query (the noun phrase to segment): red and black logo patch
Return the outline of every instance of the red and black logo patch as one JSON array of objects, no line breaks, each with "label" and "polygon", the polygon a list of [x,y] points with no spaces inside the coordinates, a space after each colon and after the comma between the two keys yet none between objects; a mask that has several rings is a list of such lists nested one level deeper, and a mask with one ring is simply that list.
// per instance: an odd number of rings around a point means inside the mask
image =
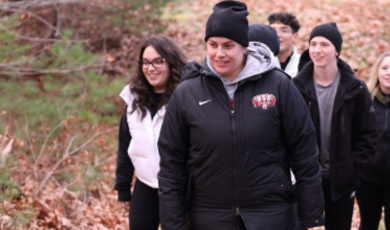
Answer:
[{"label": "red and black logo patch", "polygon": [[274,95],[270,94],[261,94],[253,97],[252,102],[254,106],[254,108],[262,107],[263,109],[267,109],[269,105],[270,106],[274,106],[276,101],[276,97]]}]

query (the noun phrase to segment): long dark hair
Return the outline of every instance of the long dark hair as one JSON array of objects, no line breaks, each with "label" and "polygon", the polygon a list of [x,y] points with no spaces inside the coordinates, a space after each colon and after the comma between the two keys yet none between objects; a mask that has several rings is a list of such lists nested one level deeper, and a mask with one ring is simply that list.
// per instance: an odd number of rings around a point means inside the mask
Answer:
[{"label": "long dark hair", "polygon": [[[150,38],[143,43],[139,49],[139,60],[142,60],[144,51],[148,46],[152,46],[165,60],[169,66],[170,74],[167,84],[166,90],[163,95],[157,109],[158,110],[164,105],[168,104],[169,100],[172,95],[174,90],[178,85],[180,81],[183,68],[186,65],[187,61],[186,57],[180,49],[174,44],[172,40],[165,36],[161,35],[157,35]],[[153,104],[153,87],[149,83],[146,78],[142,70],[142,66],[138,63],[136,73],[132,78],[130,86],[130,89],[133,94],[137,95],[132,104],[132,113],[139,108],[142,114],[142,120],[146,115],[147,111],[146,108],[150,110]]]}]

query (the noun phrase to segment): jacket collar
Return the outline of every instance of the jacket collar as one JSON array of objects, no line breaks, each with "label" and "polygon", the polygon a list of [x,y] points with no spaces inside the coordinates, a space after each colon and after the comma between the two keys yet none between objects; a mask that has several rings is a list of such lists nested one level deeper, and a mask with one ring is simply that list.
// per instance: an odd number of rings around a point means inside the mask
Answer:
[{"label": "jacket collar", "polygon": [[376,94],[375,96],[377,100],[383,104],[385,106],[389,106],[390,104],[390,98],[385,96],[384,95],[381,91],[380,89],[379,89]]},{"label": "jacket collar", "polygon": [[[353,87],[354,86],[359,83],[359,79],[355,76],[353,71],[349,65],[345,62],[342,59],[338,58],[337,65],[339,69],[340,73],[340,81],[339,85],[338,92],[337,94],[341,97],[345,94],[349,92],[350,92]],[[314,63],[310,60],[303,68],[299,74],[293,80],[296,84],[298,89],[302,92],[307,91],[307,89],[312,88],[308,85],[313,83],[313,79]]]},{"label": "jacket collar", "polygon": [[[340,81],[335,98],[333,113],[334,115],[343,105],[345,100],[352,98],[359,92],[358,88],[355,86],[361,86],[361,81],[354,74],[352,70],[348,64],[339,58],[337,63],[340,73]],[[309,95],[317,104],[316,92],[315,94],[313,74],[314,66],[313,61],[309,61],[303,68],[299,74],[293,80],[295,84],[302,94]]]}]

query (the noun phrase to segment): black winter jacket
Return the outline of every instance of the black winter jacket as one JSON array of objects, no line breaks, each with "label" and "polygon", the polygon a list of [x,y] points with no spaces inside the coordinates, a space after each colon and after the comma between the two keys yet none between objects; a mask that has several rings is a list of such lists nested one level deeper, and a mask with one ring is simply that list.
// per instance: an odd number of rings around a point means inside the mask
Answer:
[{"label": "black winter jacket", "polygon": [[[377,141],[376,122],[375,114],[370,95],[364,82],[356,77],[349,65],[339,58],[337,65],[340,72],[340,82],[336,94],[333,110],[331,126],[330,155],[330,174],[331,194],[333,202],[348,194],[350,194],[356,189],[359,184],[359,175],[362,167],[370,161],[374,154]],[[308,107],[316,129],[317,144],[321,147],[320,136],[320,117],[316,95],[313,76],[314,64],[310,60],[293,80],[293,81],[303,96]]]},{"label": "black winter jacket", "polygon": [[390,105],[386,106],[382,103],[375,97],[373,103],[375,110],[377,122],[378,138],[378,144],[374,158],[369,163],[364,169],[361,176],[363,180],[367,181],[367,182],[383,186],[387,186],[390,185]]},{"label": "black winter jacket", "polygon": [[[323,225],[322,213],[324,205],[317,151],[313,125],[308,111],[302,97],[283,71],[274,69],[263,74],[254,76],[240,82],[234,96],[234,109],[232,109],[229,98],[221,80],[206,67],[201,67],[195,63],[189,63],[185,68],[181,83],[176,89],[168,105],[158,144],[161,158],[159,175],[160,216],[163,230],[219,230],[234,229],[234,222],[237,215],[241,215],[248,230],[284,230],[293,229],[292,203],[297,199],[290,178],[290,166],[298,180],[296,184],[300,211],[299,216],[303,226],[310,227]],[[275,101],[270,97],[259,104],[259,98],[266,99],[266,94],[273,94]]]}]

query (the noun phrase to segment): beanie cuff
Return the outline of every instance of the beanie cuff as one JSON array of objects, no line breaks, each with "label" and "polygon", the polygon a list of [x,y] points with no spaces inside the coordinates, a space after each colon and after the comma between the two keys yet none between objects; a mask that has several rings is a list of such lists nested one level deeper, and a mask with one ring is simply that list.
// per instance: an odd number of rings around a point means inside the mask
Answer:
[{"label": "beanie cuff", "polygon": [[225,37],[235,41],[245,47],[248,47],[249,43],[248,32],[248,25],[240,21],[233,18],[223,17],[212,17],[207,21],[206,30],[205,43],[211,37]]}]

